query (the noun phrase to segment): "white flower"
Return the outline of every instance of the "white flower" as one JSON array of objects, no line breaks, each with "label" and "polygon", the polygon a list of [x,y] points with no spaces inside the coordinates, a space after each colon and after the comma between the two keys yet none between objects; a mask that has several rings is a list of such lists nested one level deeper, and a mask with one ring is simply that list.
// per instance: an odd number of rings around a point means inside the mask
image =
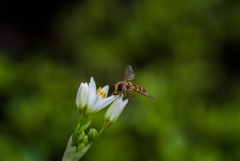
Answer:
[{"label": "white flower", "polygon": [[90,78],[90,82],[89,84],[85,83],[81,83],[80,87],[79,87],[76,100],[76,104],[78,108],[80,111],[85,110],[85,114],[89,116],[90,115],[97,112],[107,106],[111,103],[116,99],[116,96],[113,96],[107,97],[109,86],[107,85],[102,88],[101,87],[96,90],[96,84],[93,78],[93,77]]},{"label": "white flower", "polygon": [[112,103],[105,114],[104,119],[104,124],[105,126],[109,126],[116,121],[122,112],[124,108],[128,102],[128,99],[127,99],[123,101],[123,95],[121,96]]}]

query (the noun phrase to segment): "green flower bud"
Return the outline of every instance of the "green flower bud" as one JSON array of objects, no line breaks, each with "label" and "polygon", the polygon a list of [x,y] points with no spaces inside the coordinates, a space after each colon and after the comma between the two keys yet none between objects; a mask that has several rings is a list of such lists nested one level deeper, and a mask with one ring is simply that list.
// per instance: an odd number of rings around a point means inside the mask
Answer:
[{"label": "green flower bud", "polygon": [[88,137],[89,136],[85,135],[83,141],[83,142],[86,146],[89,142]]},{"label": "green flower bud", "polygon": [[89,142],[93,142],[95,139],[96,141],[96,139],[98,136],[98,131],[95,129],[92,128],[89,130],[88,137]]},{"label": "green flower bud", "polygon": [[83,142],[85,134],[85,132],[83,130],[78,136],[77,134],[76,144],[75,142],[76,145]]},{"label": "green flower bud", "polygon": [[82,143],[78,145],[76,151],[79,151],[85,147],[85,145],[86,144]]}]

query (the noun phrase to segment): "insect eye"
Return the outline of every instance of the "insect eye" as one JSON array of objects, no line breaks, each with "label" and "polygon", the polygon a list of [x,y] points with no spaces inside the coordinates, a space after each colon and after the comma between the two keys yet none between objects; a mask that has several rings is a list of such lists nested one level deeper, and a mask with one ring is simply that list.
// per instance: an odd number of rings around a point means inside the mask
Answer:
[{"label": "insect eye", "polygon": [[123,83],[120,83],[117,88],[119,90],[117,91],[122,91],[122,89],[124,85]]}]

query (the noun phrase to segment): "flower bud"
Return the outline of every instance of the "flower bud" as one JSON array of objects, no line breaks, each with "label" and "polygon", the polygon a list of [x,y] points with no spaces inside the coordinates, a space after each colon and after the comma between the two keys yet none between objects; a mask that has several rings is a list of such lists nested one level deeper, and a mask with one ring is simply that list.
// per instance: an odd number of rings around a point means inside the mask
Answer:
[{"label": "flower bud", "polygon": [[88,84],[86,83],[81,83],[77,93],[76,102],[77,107],[79,111],[82,111],[86,105],[88,100]]},{"label": "flower bud", "polygon": [[92,142],[97,139],[98,135],[98,131],[95,129],[92,128],[89,130],[88,137],[89,142]]},{"label": "flower bud", "polygon": [[123,96],[121,96],[113,102],[110,106],[105,114],[104,119],[104,126],[109,126],[116,121],[122,112],[124,108],[128,102],[128,99],[127,99],[123,101]]}]

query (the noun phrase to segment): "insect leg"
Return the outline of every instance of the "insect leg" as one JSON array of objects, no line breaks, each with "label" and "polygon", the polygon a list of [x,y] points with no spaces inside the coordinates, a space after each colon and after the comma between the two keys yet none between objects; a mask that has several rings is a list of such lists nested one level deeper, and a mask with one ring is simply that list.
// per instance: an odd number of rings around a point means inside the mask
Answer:
[{"label": "insect leg", "polygon": [[136,96],[136,92],[133,90],[129,89],[127,92],[127,96],[128,98],[132,98]]},{"label": "insect leg", "polygon": [[126,86],[123,86],[122,91],[124,93],[124,97],[128,96],[127,95],[127,90],[128,90]]}]

